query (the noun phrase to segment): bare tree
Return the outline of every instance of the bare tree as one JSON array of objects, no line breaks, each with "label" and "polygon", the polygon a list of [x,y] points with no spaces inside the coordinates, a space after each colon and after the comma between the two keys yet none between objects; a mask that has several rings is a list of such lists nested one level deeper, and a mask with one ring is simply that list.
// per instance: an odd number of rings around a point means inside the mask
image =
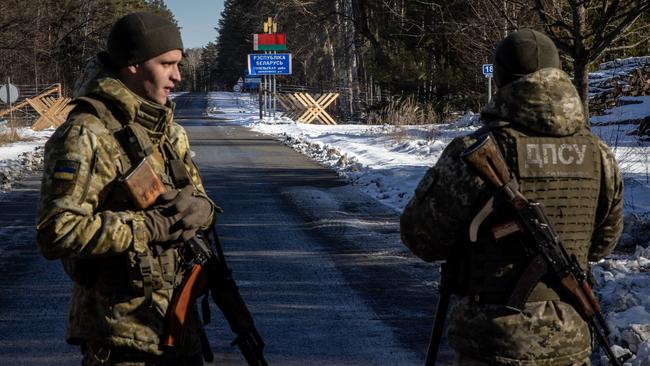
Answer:
[{"label": "bare tree", "polygon": [[[574,81],[584,105],[586,115],[588,115],[588,72],[590,64],[602,56],[604,51],[631,48],[650,39],[649,24],[640,24],[641,29],[635,29],[635,24],[640,17],[650,9],[650,0],[535,0],[535,7],[547,32],[561,51],[570,56],[573,62]],[[626,38],[633,30],[637,32],[645,30],[644,35],[633,44],[626,44]]]},{"label": "bare tree", "polygon": [[184,78],[182,88],[187,89],[193,91],[197,91],[198,89],[197,83],[199,78],[198,74],[203,51],[203,48],[191,48],[185,50],[186,57],[183,65],[182,65]]}]

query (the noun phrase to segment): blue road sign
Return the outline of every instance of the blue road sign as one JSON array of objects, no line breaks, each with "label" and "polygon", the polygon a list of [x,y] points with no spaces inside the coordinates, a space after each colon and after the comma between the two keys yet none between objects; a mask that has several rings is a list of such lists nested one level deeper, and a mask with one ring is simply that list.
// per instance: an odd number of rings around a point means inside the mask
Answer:
[{"label": "blue road sign", "polygon": [[493,64],[483,64],[482,67],[483,73],[485,77],[492,77],[493,71]]},{"label": "blue road sign", "polygon": [[244,89],[257,89],[262,79],[261,77],[253,77],[247,76],[245,77],[244,78]]},{"label": "blue road sign", "polygon": [[248,72],[250,76],[273,75],[290,75],[292,72],[292,63],[291,54],[248,54]]}]

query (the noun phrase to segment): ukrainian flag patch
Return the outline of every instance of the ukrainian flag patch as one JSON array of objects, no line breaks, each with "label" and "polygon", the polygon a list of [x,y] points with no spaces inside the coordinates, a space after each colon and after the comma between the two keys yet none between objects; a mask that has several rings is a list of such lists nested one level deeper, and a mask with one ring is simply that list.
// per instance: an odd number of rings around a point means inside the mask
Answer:
[{"label": "ukrainian flag patch", "polygon": [[68,160],[58,160],[55,165],[53,174],[53,178],[58,180],[71,181],[75,180],[78,172],[80,163],[78,161]]}]

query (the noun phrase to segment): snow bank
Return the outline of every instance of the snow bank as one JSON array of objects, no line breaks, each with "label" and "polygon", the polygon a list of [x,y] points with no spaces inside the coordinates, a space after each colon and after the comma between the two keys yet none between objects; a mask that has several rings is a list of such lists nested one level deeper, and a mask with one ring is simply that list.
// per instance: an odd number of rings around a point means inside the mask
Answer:
[{"label": "snow bank", "polygon": [[17,134],[25,140],[0,146],[0,191],[10,191],[13,184],[25,175],[42,169],[43,157],[43,145],[55,129],[48,129],[37,132],[27,127],[16,129]]}]

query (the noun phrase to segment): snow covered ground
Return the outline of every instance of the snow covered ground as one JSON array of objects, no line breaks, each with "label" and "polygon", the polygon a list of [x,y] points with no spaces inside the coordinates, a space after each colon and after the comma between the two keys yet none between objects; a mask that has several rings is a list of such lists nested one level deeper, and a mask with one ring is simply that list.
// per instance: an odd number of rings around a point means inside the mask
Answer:
[{"label": "snow covered ground", "polygon": [[[21,137],[21,141],[16,142],[0,146],[0,192],[10,190],[13,182],[20,179],[22,175],[41,168],[43,157],[43,146],[54,130],[52,129],[47,129],[43,131],[37,132],[27,127],[22,127],[15,130],[16,134]],[[8,131],[3,131],[2,134]]]},{"label": "snow covered ground", "polygon": [[[453,124],[397,127],[391,126],[343,125],[334,126],[298,124],[287,118],[266,118],[260,121],[256,101],[245,94],[227,93],[210,93],[209,111],[219,111],[219,117],[244,125],[256,131],[275,136],[284,143],[337,171],[349,180],[351,185],[399,212],[403,209],[412,195],[417,184],[428,168],[436,162],[445,146],[455,137],[466,134],[477,129],[478,116],[469,112]],[[608,259],[594,264],[597,291],[602,299],[603,310],[612,328],[612,340],[632,351],[637,356],[628,363],[635,366],[650,365],[650,277],[647,273],[650,269],[650,178],[648,154],[650,143],[630,134],[638,126],[623,124],[593,126],[593,131],[610,145],[623,172],[625,183],[625,211],[627,228],[616,253]],[[593,118],[592,123],[615,122],[614,118],[628,119],[631,113],[640,118],[650,115],[650,98],[646,97],[631,98],[635,103],[612,109],[607,115]]]}]

